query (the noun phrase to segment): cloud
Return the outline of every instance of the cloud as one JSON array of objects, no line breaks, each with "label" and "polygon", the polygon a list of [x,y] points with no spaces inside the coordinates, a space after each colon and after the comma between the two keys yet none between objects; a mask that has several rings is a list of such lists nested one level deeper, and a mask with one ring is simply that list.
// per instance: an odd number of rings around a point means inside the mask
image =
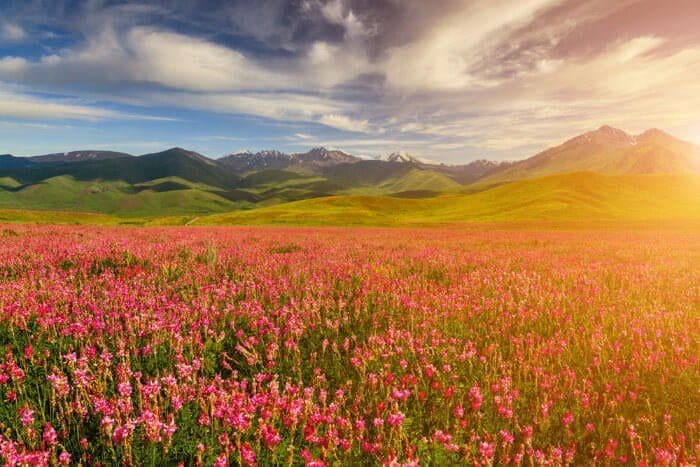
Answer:
[{"label": "cloud", "polygon": [[16,95],[0,92],[0,117],[24,119],[55,119],[96,120],[108,118],[124,118],[122,114],[100,108],[49,101],[42,99],[38,99],[20,95]]},{"label": "cloud", "polygon": [[[700,127],[700,86],[694,78],[700,73],[700,35],[695,24],[700,5],[692,0],[681,0],[671,9],[661,0],[441,0],[438,4],[421,0],[313,0],[209,1],[183,0],[157,3],[72,2],[75,8],[58,1],[41,9],[16,3],[9,7],[0,5],[0,38],[16,37],[0,56],[0,81],[16,84],[18,91],[1,94],[0,117],[88,119],[134,118],[109,109],[124,103],[144,110],[155,105],[176,116],[183,108],[218,114],[248,115],[264,121],[292,122],[299,142],[324,141],[323,136],[343,131],[356,148],[381,152],[380,143],[433,158],[522,157],[571,135],[607,123],[634,130],[648,126],[669,128]],[[53,31],[66,33],[59,41],[37,34],[37,47],[30,56],[26,51],[27,31]],[[40,96],[70,96],[68,100]]]},{"label": "cloud", "polygon": [[383,70],[390,85],[404,92],[412,92],[424,90],[448,90],[483,85],[472,72],[473,66],[477,64],[486,46],[491,42],[496,41],[507,31],[528,21],[540,10],[557,4],[561,0],[496,0],[482,3],[465,1],[461,13],[445,18],[424,36],[402,45],[387,50]]},{"label": "cloud", "polygon": [[123,83],[151,83],[171,88],[195,91],[214,91],[268,87],[281,82],[280,77],[262,68],[237,51],[199,39],[171,32],[138,27],[121,34],[107,28],[80,48],[65,50],[58,54],[43,56],[40,60],[32,62],[16,57],[6,57],[0,61],[0,72],[5,79],[44,84],[80,84],[105,85]]},{"label": "cloud", "polygon": [[327,113],[337,112],[341,109],[340,105],[321,97],[284,93],[219,93],[162,92],[146,94],[141,99],[153,103],[175,107],[182,107],[221,113],[258,116],[276,120],[313,122]]},{"label": "cloud", "polygon": [[17,24],[12,23],[0,20],[0,39],[10,42],[21,41],[27,38],[28,34],[22,27]]},{"label": "cloud", "polygon": [[27,120],[76,120],[93,121],[109,119],[162,121],[173,121],[174,118],[146,115],[148,114],[134,114],[113,110],[98,106],[75,99],[52,97],[36,96],[21,92],[20,87],[3,85],[0,81],[0,118],[9,118]]},{"label": "cloud", "polygon": [[369,133],[371,130],[368,120],[358,120],[339,114],[328,114],[322,116],[319,120],[320,123],[327,126],[345,131],[361,133]]},{"label": "cloud", "polygon": [[344,29],[348,38],[352,39],[372,34],[371,30],[367,28],[351,9],[347,9],[342,0],[332,0],[320,5],[321,12],[328,21],[334,24],[341,25]]}]

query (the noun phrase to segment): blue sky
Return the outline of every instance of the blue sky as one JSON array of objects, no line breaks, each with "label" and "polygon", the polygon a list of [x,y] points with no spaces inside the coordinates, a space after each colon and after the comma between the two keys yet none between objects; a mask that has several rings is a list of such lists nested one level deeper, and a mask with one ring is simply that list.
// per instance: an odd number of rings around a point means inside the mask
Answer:
[{"label": "blue sky", "polygon": [[215,157],[240,150],[279,149],[293,152],[323,145],[370,157],[402,150],[433,160],[457,163],[480,158],[519,159],[576,134],[608,124],[636,133],[655,126],[700,143],[700,1],[676,0],[672,5],[660,0],[442,0],[427,2],[420,0],[217,0],[124,1],[0,0],[0,153],[27,155],[82,149],[109,149],[141,154],[179,145]]}]

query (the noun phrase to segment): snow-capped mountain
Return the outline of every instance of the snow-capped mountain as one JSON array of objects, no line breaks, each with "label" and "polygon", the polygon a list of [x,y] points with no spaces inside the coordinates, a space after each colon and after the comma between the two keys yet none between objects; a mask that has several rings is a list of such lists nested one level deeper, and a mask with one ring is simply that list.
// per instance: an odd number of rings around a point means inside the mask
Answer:
[{"label": "snow-capped mountain", "polygon": [[308,152],[288,154],[275,150],[267,150],[254,153],[249,151],[232,154],[218,159],[219,163],[230,170],[240,173],[264,170],[270,170],[314,168],[326,167],[344,163],[355,163],[361,159],[338,150],[332,150],[322,147],[312,149]]},{"label": "snow-capped mountain", "polygon": [[411,163],[416,164],[422,164],[426,162],[421,159],[411,155],[404,151],[398,151],[390,154],[386,156],[383,160],[390,162]]}]

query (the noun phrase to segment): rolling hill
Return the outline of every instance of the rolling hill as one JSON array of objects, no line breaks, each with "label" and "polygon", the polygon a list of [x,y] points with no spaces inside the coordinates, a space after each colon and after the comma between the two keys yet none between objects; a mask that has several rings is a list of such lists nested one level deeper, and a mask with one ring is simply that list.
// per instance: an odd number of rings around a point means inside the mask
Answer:
[{"label": "rolling hill", "polygon": [[[254,221],[259,215],[262,222],[289,222],[303,215],[311,222],[322,222],[330,213],[347,211],[340,217],[358,220],[363,212],[369,223],[376,217],[385,221],[457,222],[461,219],[486,219],[529,218],[540,212],[543,218],[590,217],[634,217],[639,210],[632,199],[646,207],[638,215],[662,216],[664,210],[675,213],[674,202],[685,212],[694,212],[680,196],[664,205],[678,188],[688,184],[686,176],[700,173],[700,148],[658,130],[650,130],[634,136],[606,125],[521,161],[511,163],[480,160],[461,165],[438,164],[399,151],[379,159],[362,159],[337,150],[316,148],[304,153],[287,154],[277,151],[233,154],[217,160],[180,147],[135,157],[124,153],[105,151],[78,151],[31,157],[0,156],[0,209],[48,210],[102,213],[119,217],[202,216],[232,212],[212,219],[229,219],[233,222]],[[654,176],[676,174],[680,179],[666,178],[669,186],[649,186]],[[403,207],[409,210],[405,218],[396,217]],[[695,192],[690,190],[687,198],[694,200]],[[635,180],[624,177],[649,176]]]},{"label": "rolling hill", "polygon": [[38,163],[30,160],[29,164],[0,171],[0,208],[86,211],[122,215],[152,216],[211,213],[251,207],[250,203],[255,200],[251,195],[233,190],[239,178],[229,172],[221,170],[216,163],[196,153],[178,148],[174,148],[163,152],[150,154],[139,157],[119,156],[115,153],[104,157],[89,157],[85,160],[66,161],[53,159]]},{"label": "rolling hill", "polygon": [[426,199],[403,199],[395,197],[363,196],[338,196],[302,201],[248,211],[220,214],[199,218],[197,224],[284,224],[363,225],[447,224],[465,222],[572,221],[599,220],[624,221],[685,220],[700,220],[700,175],[642,175],[608,176],[587,172],[581,172],[512,182],[471,194],[455,194]]}]

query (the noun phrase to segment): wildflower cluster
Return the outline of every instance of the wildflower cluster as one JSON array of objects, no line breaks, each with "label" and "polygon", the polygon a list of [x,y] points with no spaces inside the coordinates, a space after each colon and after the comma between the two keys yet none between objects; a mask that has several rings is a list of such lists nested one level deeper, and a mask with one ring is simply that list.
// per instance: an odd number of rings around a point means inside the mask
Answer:
[{"label": "wildflower cluster", "polygon": [[4,238],[0,261],[0,459],[7,465],[183,464],[187,465],[476,464],[695,464],[700,463],[700,236],[678,232],[654,233],[415,230],[279,228],[118,228],[13,226],[18,235]]}]

